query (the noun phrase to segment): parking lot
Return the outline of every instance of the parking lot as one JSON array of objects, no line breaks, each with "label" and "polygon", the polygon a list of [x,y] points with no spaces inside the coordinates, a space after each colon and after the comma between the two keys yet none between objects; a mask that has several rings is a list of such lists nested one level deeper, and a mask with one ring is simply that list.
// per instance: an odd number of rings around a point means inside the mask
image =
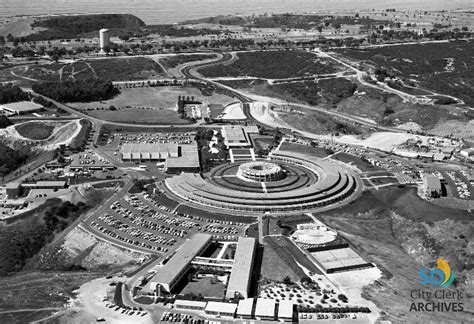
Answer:
[{"label": "parking lot", "polygon": [[234,241],[245,232],[245,224],[236,222],[207,219],[202,217],[174,212],[168,208],[158,203],[149,194],[129,194],[115,201],[106,209],[105,213],[91,217],[84,226],[89,227],[103,236],[113,241],[125,246],[158,254],[166,255],[173,252],[175,247],[179,246],[188,236],[195,232],[206,233],[213,235],[214,239],[225,241]]}]

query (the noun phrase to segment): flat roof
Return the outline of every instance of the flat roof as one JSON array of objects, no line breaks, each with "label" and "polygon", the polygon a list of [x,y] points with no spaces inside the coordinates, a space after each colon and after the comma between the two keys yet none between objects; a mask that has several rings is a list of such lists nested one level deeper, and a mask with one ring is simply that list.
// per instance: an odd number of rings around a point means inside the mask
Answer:
[{"label": "flat roof", "polygon": [[257,298],[256,306],[255,311],[255,316],[262,317],[273,317],[275,316],[275,312],[276,304],[275,300],[271,299]]},{"label": "flat roof", "polygon": [[254,256],[255,251],[256,239],[249,237],[247,238],[243,237],[239,237],[237,245],[236,252],[234,258],[234,264],[229,280],[227,291],[248,291],[249,283],[249,278],[252,273],[252,264]]},{"label": "flat roof", "polygon": [[241,126],[227,125],[222,127],[223,132],[223,136],[226,140],[227,142],[232,143],[247,143],[248,141],[245,134],[244,130]]},{"label": "flat roof", "polygon": [[39,104],[29,101],[19,101],[21,102],[17,102],[5,104],[0,104],[0,108],[5,109],[12,111],[19,112],[31,111],[41,109],[43,108],[43,106]]},{"label": "flat roof", "polygon": [[294,304],[292,301],[288,300],[281,300],[279,303],[278,314],[278,318],[291,318],[293,317],[294,309]]},{"label": "flat roof", "polygon": [[38,186],[64,186],[66,185],[66,181],[37,181],[35,185]]},{"label": "flat roof", "polygon": [[254,300],[253,298],[246,298],[248,299],[244,299],[240,300],[238,306],[237,311],[237,315],[243,315],[250,316],[252,315]]},{"label": "flat roof", "polygon": [[167,156],[170,155],[178,155],[178,143],[152,143],[154,144],[146,143],[124,143],[121,148],[121,153],[124,154],[136,153],[147,154],[153,154],[151,155],[162,154]]},{"label": "flat roof", "polygon": [[181,156],[177,157],[170,157],[166,159],[166,168],[199,168],[200,165],[198,149],[196,144],[187,144],[183,145],[180,145],[181,149]]},{"label": "flat roof", "polygon": [[191,238],[185,242],[171,259],[161,268],[157,271],[152,280],[161,283],[170,285],[183,268],[187,267],[192,260],[197,254],[200,249],[211,240],[212,236],[207,234],[197,233]]},{"label": "flat roof", "polygon": [[237,304],[220,302],[215,302],[209,301],[211,302],[208,302],[206,307],[205,310],[206,312],[225,313],[230,313],[234,314],[235,313],[237,308]]},{"label": "flat roof", "polygon": [[175,307],[179,306],[190,307],[197,307],[205,309],[207,302],[203,301],[199,301],[183,300],[175,300],[174,305]]},{"label": "flat roof", "polygon": [[8,182],[5,186],[5,188],[10,189],[16,189],[22,184],[18,182],[10,182],[9,184]]},{"label": "flat roof", "polygon": [[424,173],[423,176],[424,180],[425,180],[428,187],[430,188],[441,189],[441,185],[440,181],[438,177],[432,174],[426,173]]}]

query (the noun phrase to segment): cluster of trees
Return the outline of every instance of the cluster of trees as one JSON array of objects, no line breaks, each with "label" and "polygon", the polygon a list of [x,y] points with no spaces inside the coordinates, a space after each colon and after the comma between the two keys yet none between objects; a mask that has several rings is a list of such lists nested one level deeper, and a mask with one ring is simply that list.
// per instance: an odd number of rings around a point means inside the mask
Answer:
[{"label": "cluster of trees", "polygon": [[0,83],[0,104],[29,100],[29,96],[28,93],[24,92],[19,86],[15,85],[9,83],[5,84]]},{"label": "cluster of trees", "polygon": [[[69,202],[63,202],[58,198],[48,200],[42,205],[35,209],[27,212],[19,219],[9,226],[4,226],[0,227],[0,253],[2,256],[0,263],[0,276],[9,274],[19,271],[24,268],[27,261],[36,255],[42,248],[53,240],[56,234],[63,230],[90,207],[81,202],[75,205]],[[55,267],[59,265],[64,270],[70,270],[69,266],[62,264],[50,264],[49,266]]]},{"label": "cluster of trees", "polygon": [[81,119],[80,123],[82,127],[79,133],[74,139],[70,145],[71,150],[76,151],[82,151],[85,147],[89,138],[91,130],[92,130],[92,126],[91,122],[85,119]]},{"label": "cluster of trees", "polygon": [[28,156],[25,152],[18,150],[13,149],[4,144],[5,143],[0,142],[0,176],[3,177],[9,173],[15,170],[23,164],[27,160]]},{"label": "cluster of trees", "polygon": [[50,235],[47,239],[47,241],[51,241],[53,239],[54,235],[61,232],[66,228],[73,222],[85,211],[90,207],[81,201],[75,205],[68,201],[64,201],[61,205],[55,206],[48,210],[44,214],[44,219],[45,225],[47,230]]},{"label": "cluster of trees", "polygon": [[8,119],[9,118],[3,115],[0,115],[0,129],[6,128],[7,127],[13,125],[13,123]]},{"label": "cluster of trees", "polygon": [[86,15],[55,17],[49,17],[43,20],[38,20],[32,24],[32,27],[40,27],[48,29],[35,34],[27,35],[26,39],[30,41],[47,40],[55,39],[72,38],[78,37],[83,34],[92,32],[96,33],[105,26],[110,29],[119,28],[135,28],[144,27],[145,23],[135,16],[128,14],[100,14],[96,15]]},{"label": "cluster of trees", "polygon": [[79,80],[73,81],[71,80],[59,82],[49,82],[35,83],[32,87],[33,91],[60,102],[86,102],[108,100],[119,94],[119,90],[113,86],[111,81],[100,79],[85,79],[83,80]]},{"label": "cluster of trees", "polygon": [[220,131],[216,134],[217,142],[214,146],[218,151],[218,153],[212,153],[209,148],[208,144],[212,139],[214,135],[214,131],[211,129],[198,129],[195,136],[195,140],[197,143],[201,162],[201,166],[204,171],[208,170],[214,166],[215,162],[226,161],[229,153],[227,148],[224,143],[224,139]]},{"label": "cluster of trees", "polygon": [[370,25],[368,24],[374,25],[382,23],[390,23],[390,21],[380,20],[375,20],[368,17],[351,16],[314,15],[307,15],[284,13],[286,14],[276,14],[270,15],[266,14],[246,16],[218,16],[201,19],[193,22],[201,22],[225,25],[237,25],[249,28],[268,28],[301,29],[308,30],[313,28],[316,26],[332,26],[335,28],[340,28],[341,24],[353,25],[355,24]]}]

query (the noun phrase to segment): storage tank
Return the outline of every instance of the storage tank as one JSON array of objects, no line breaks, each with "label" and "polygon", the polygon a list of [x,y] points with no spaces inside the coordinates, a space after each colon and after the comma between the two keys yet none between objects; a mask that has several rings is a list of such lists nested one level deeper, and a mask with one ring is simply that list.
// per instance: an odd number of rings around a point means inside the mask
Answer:
[{"label": "storage tank", "polygon": [[101,29],[100,32],[100,38],[99,42],[100,50],[103,51],[104,49],[104,47],[108,47],[110,44],[110,33],[108,29]]}]

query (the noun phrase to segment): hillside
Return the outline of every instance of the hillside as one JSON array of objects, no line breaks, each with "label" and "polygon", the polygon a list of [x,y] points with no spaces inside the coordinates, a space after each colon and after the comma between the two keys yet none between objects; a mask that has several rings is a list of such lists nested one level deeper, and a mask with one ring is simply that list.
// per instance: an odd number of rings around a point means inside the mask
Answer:
[{"label": "hillside", "polygon": [[111,28],[128,29],[137,28],[145,26],[144,22],[135,16],[128,14],[100,14],[96,15],[85,15],[71,16],[49,17],[43,20],[38,20],[32,24],[32,27],[42,27],[48,29],[35,34],[30,35],[26,38],[31,41],[74,38],[79,37],[83,34],[95,32],[103,28]]},{"label": "hillside", "polygon": [[9,118],[3,115],[0,115],[0,129],[6,128],[7,127],[13,125],[13,123],[8,119]]},{"label": "hillside", "polygon": [[12,171],[16,169],[25,162],[28,156],[22,152],[13,149],[0,142],[0,176],[4,176]]}]

